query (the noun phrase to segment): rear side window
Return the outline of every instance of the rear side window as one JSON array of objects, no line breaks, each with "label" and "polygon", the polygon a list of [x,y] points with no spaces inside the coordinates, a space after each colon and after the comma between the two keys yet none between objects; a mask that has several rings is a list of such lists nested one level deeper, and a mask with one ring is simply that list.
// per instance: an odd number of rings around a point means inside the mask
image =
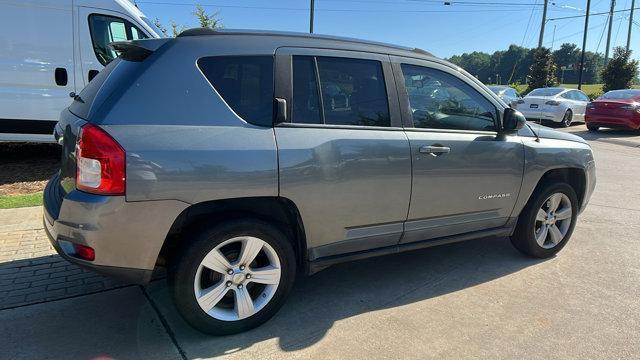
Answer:
[{"label": "rear side window", "polygon": [[216,57],[207,57],[199,59],[197,65],[211,84],[238,116],[250,123],[263,126],[271,126],[273,121],[274,100],[273,89],[274,85],[273,74],[273,56],[218,56]]},{"label": "rear side window", "polygon": [[118,54],[112,49],[108,45],[112,42],[143,39],[148,38],[143,32],[130,22],[124,19],[116,17],[96,14],[89,15],[89,25],[92,43],[95,54],[100,63],[105,66],[116,58]]},{"label": "rear side window", "polygon": [[388,102],[382,67],[380,61],[346,58],[293,56],[293,99],[292,122],[297,123],[312,123],[338,125],[348,125],[390,127],[390,119]]}]

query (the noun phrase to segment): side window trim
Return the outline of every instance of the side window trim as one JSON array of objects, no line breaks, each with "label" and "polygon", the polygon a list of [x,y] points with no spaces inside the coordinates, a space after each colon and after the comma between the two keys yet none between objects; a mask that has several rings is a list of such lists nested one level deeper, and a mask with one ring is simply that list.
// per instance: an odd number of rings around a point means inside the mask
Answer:
[{"label": "side window trim", "polygon": [[[278,126],[294,126],[356,129],[401,130],[403,129],[401,112],[396,87],[395,78],[389,56],[385,54],[356,51],[315,48],[281,47],[276,50],[276,79],[281,79],[276,81],[274,94],[279,98],[284,98],[287,102],[287,123],[275,124]],[[334,57],[381,61],[383,76],[386,88],[388,108],[390,117],[390,126],[386,127],[360,126],[347,125],[301,124],[292,123],[293,88],[292,83],[293,80],[292,61],[292,56]]]},{"label": "side window trim", "polygon": [[485,99],[495,108],[497,119],[494,119],[495,130],[491,131],[475,130],[441,129],[435,128],[418,128],[414,126],[413,118],[410,112],[410,108],[407,90],[404,83],[404,77],[401,65],[404,64],[423,67],[436,70],[441,71],[457,78],[475,90],[475,85],[462,76],[458,76],[453,69],[433,61],[397,56],[391,56],[390,59],[396,81],[397,92],[399,100],[403,126],[408,130],[435,132],[472,133],[495,134],[502,125],[502,117],[504,113],[504,108],[497,100],[478,91],[478,95]]}]

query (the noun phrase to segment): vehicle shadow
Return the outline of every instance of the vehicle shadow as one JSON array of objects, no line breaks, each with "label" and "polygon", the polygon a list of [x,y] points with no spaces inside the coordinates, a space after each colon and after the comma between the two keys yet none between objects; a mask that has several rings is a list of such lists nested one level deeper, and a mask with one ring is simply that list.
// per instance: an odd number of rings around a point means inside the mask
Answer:
[{"label": "vehicle shadow", "polygon": [[514,249],[507,238],[492,238],[447,245],[427,249],[337,265],[310,277],[299,279],[288,301],[276,316],[259,328],[232,336],[214,337],[203,334],[191,328],[179,317],[170,299],[164,281],[157,282],[147,287],[147,291],[166,319],[179,344],[188,358],[206,358],[235,352],[270,339],[277,339],[279,348],[285,351],[295,351],[311,346],[323,338],[329,329],[338,321],[363,314],[427,300],[488,282],[538,264],[543,261],[525,257]]},{"label": "vehicle shadow", "polygon": [[589,131],[585,129],[577,131],[571,131],[571,133],[579,136],[588,141],[597,141],[635,148],[640,146],[640,132],[636,130],[617,129],[609,128],[601,128],[597,131]]},{"label": "vehicle shadow", "polygon": [[56,144],[42,144],[0,143],[0,186],[24,182],[47,181],[60,167],[61,147]]}]

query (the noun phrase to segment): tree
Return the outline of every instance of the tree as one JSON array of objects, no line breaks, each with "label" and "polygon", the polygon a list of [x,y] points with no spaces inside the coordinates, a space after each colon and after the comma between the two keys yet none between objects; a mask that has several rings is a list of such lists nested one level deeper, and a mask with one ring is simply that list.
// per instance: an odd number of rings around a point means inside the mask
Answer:
[{"label": "tree", "polygon": [[218,19],[219,15],[219,11],[211,14],[208,14],[204,9],[202,5],[198,4],[194,12],[193,13],[197,18],[201,27],[206,28],[217,29],[222,28],[222,22]]},{"label": "tree", "polygon": [[[213,29],[219,29],[223,27],[221,20],[219,18],[219,13],[217,12],[210,14],[206,12],[202,6],[198,4],[192,14],[195,16],[198,21],[200,27],[205,27]],[[187,28],[187,26],[178,24],[173,20],[171,20],[169,25],[171,30],[171,36],[175,37]],[[169,36],[169,32],[166,27],[162,24],[158,18],[154,19],[154,25],[162,32],[164,36]]]},{"label": "tree", "polygon": [[535,51],[532,64],[529,69],[529,74],[527,77],[528,87],[527,92],[537,88],[553,86],[557,84],[556,71],[556,66],[551,52],[549,48],[542,47],[532,51]]},{"label": "tree", "polygon": [[609,61],[602,72],[602,79],[604,83],[603,90],[605,92],[618,89],[626,89],[631,87],[635,78],[638,74],[638,60],[630,60],[631,50],[627,50],[622,47],[615,47],[613,58]]},{"label": "tree", "polygon": [[581,55],[581,51],[576,44],[565,43],[560,46],[560,48],[552,53],[557,67],[556,77],[561,78],[562,76],[562,67],[565,67],[567,70],[564,75],[564,83],[577,83],[577,68],[578,70]]},{"label": "tree", "polygon": [[172,35],[173,37],[177,37],[180,33],[186,29],[186,26],[182,25],[178,25],[175,21],[171,20],[170,26],[171,26]]},{"label": "tree", "polygon": [[463,68],[472,75],[478,78],[480,81],[487,82],[488,78],[491,74],[491,57],[489,54],[481,52],[475,52],[471,53],[465,53],[461,55],[456,55],[450,58],[449,61]]},{"label": "tree", "polygon": [[154,21],[154,25],[161,31],[164,36],[164,37],[168,37],[168,33],[167,29],[163,25],[158,18],[155,18]]}]

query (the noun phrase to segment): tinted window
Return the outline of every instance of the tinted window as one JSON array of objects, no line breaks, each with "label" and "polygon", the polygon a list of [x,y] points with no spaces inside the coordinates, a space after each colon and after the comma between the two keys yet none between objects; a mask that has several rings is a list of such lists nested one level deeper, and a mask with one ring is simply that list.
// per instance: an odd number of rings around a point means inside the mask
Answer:
[{"label": "tinted window", "polygon": [[319,124],[323,122],[320,111],[320,103],[317,83],[316,78],[314,57],[297,56],[293,58],[293,98],[292,117],[294,122],[299,123],[310,123]]},{"label": "tinted window", "polygon": [[89,15],[89,25],[92,42],[95,54],[100,63],[106,66],[110,62],[117,57],[117,53],[108,46],[111,42],[142,39],[148,38],[144,33],[128,21],[120,18],[95,14]]},{"label": "tinted window", "polygon": [[258,125],[271,126],[273,117],[273,56],[221,56],[219,57],[206,57],[198,60],[198,66],[212,85],[236,114],[246,121]]},{"label": "tinted window", "polygon": [[589,97],[585,94],[580,91],[575,91],[575,96],[577,100],[582,101],[590,101]]},{"label": "tinted window", "polygon": [[562,94],[559,96],[565,99],[575,100],[575,99],[572,92],[567,92]]},{"label": "tinted window", "polygon": [[[381,63],[379,61],[355,59],[323,57],[316,57],[317,67],[317,74],[313,57],[301,57],[295,56],[293,60],[293,95],[293,122],[302,123],[320,123],[336,125],[346,125],[377,126],[386,127],[390,126],[390,117],[386,90]],[[319,85],[316,80],[316,75],[319,79]]]},{"label": "tinted window", "polygon": [[640,97],[640,90],[637,90],[629,89],[627,90],[616,90],[610,91],[604,94],[601,98],[606,99],[630,99],[636,97]]},{"label": "tinted window", "polygon": [[563,91],[564,91],[564,89],[558,88],[538,88],[540,89],[535,89],[525,96],[553,96],[557,95]]},{"label": "tinted window", "polygon": [[470,86],[454,76],[438,70],[418,66],[403,64],[402,69],[404,76],[405,86],[407,90],[414,126],[421,128],[495,131],[496,109],[486,98]]}]

